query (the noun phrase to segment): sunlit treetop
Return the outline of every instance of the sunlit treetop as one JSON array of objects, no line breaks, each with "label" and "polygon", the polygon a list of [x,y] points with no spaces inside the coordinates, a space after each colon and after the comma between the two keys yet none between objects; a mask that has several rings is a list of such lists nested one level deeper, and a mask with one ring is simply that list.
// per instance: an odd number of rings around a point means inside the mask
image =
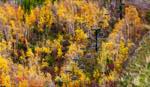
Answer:
[{"label": "sunlit treetop", "polygon": [[61,2],[56,5],[57,13],[57,14],[59,18],[59,20],[64,21],[73,22],[81,24],[86,24],[87,27],[91,29],[94,26],[100,26],[99,24],[101,21],[104,28],[109,26],[108,21],[110,20],[108,11],[104,8],[103,9],[99,8],[99,5],[95,2],[90,1],[88,2],[84,0],[77,0],[73,1],[75,0],[71,1],[69,0],[65,0],[63,1],[59,1]]},{"label": "sunlit treetop", "polygon": [[137,7],[131,6],[127,7],[125,10],[125,15],[126,13],[125,18],[129,23],[130,25],[130,23],[135,24],[135,25],[140,26],[141,22],[141,20],[139,16],[139,14],[136,8]]}]

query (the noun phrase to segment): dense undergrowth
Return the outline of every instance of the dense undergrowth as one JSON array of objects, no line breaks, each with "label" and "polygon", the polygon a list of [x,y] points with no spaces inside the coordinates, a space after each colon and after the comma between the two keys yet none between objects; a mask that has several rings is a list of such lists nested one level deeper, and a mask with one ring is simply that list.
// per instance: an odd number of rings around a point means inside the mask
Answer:
[{"label": "dense undergrowth", "polygon": [[[43,0],[25,0],[17,2],[13,2],[5,0],[0,5],[0,86],[13,87],[68,87],[97,87],[101,86],[108,87],[114,87],[121,83],[120,79],[124,68],[124,64],[135,50],[143,36],[150,30],[143,28],[144,23],[140,16],[141,16],[135,6],[129,5],[125,6],[124,11],[125,15],[121,15],[118,4],[113,8],[109,8],[110,3],[106,1],[105,6],[99,4],[98,0],[93,1],[87,0]],[[95,51],[95,29],[100,29],[100,33],[98,41],[98,51]],[[149,18],[149,15],[145,16]]]}]

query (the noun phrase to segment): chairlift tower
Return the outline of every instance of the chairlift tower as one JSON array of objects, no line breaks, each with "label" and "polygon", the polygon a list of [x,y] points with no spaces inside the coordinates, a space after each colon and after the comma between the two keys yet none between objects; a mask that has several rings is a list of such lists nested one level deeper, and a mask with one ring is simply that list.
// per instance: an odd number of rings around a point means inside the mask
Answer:
[{"label": "chairlift tower", "polygon": [[92,30],[96,31],[94,32],[95,36],[95,51],[98,52],[98,47],[99,49],[98,42],[100,37],[100,39],[104,38],[104,33],[102,29],[100,28],[96,28]]},{"label": "chairlift tower", "polygon": [[100,33],[101,29],[95,29],[95,38],[96,42],[95,49],[97,53],[98,51],[98,34]]},{"label": "chairlift tower", "polygon": [[125,14],[125,0],[120,0],[119,3],[119,12],[120,14],[119,15],[121,20],[124,16]]}]

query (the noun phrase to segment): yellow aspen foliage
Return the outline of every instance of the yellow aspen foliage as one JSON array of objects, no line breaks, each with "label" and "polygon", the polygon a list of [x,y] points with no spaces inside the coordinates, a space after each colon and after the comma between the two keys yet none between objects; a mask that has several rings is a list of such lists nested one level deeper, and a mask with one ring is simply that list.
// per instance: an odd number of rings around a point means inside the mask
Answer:
[{"label": "yellow aspen foliage", "polygon": [[49,54],[47,53],[51,53],[51,49],[48,47],[37,47],[36,46],[35,51],[37,54],[45,53]]},{"label": "yellow aspen foliage", "polygon": [[23,19],[24,11],[20,5],[17,10],[16,16],[18,21],[19,19],[20,23]]},{"label": "yellow aspen foliage", "polygon": [[6,41],[2,41],[1,43],[0,41],[0,52],[6,50],[8,46],[7,47],[7,42]]},{"label": "yellow aspen foliage", "polygon": [[9,75],[9,70],[10,68],[8,66],[8,61],[0,56],[0,69],[1,73],[0,71],[0,77],[1,83],[0,83],[2,86],[11,87],[10,75],[9,77],[8,73]]},{"label": "yellow aspen foliage", "polygon": [[89,30],[90,29],[92,28],[90,27],[99,26],[99,22],[102,21],[103,21],[103,25],[105,25],[102,27],[108,27],[108,22],[110,18],[109,17],[108,11],[105,10],[107,9],[103,9],[99,8],[99,7],[98,3],[90,1],[88,2],[85,0],[72,0],[74,1],[67,0],[63,0],[65,1],[60,1],[59,4],[56,4],[57,14],[59,18],[60,21],[72,22],[72,23],[76,22],[80,24],[85,24],[86,28],[87,26]]},{"label": "yellow aspen foliage", "polygon": [[31,10],[30,14],[26,14],[25,18],[26,22],[26,25],[27,23],[28,27],[33,27],[31,26],[37,25],[38,28],[38,32],[39,31],[43,32],[45,27],[46,29],[47,27],[50,28],[53,20],[51,9],[51,3],[49,0],[46,4],[45,2],[44,4],[41,8],[37,7]]},{"label": "yellow aspen foliage", "polygon": [[48,67],[48,63],[46,62],[42,62],[41,68],[42,67]]},{"label": "yellow aspen foliage", "polygon": [[62,17],[67,17],[65,16],[66,14],[64,13],[67,13],[67,9],[63,6],[65,5],[60,4],[62,5],[59,5],[59,7],[57,11],[59,12],[57,12],[58,16],[64,18]]},{"label": "yellow aspen foliage", "polygon": [[75,40],[78,42],[83,42],[87,40],[87,34],[85,33],[84,32],[82,29],[76,29],[75,32]]},{"label": "yellow aspen foliage", "polygon": [[4,11],[2,7],[0,7],[0,11],[1,15],[0,13],[0,19],[3,25],[5,25],[7,22],[7,17],[6,19],[5,15],[4,13],[3,15]]},{"label": "yellow aspen foliage", "polygon": [[59,72],[57,71],[59,70],[57,66],[55,66],[54,69],[55,72]]},{"label": "yellow aspen foliage", "polygon": [[55,39],[54,42],[54,44],[55,42],[54,47],[58,49],[58,48],[62,48],[61,43],[61,42],[63,38],[61,35],[58,35],[58,39]]},{"label": "yellow aspen foliage", "polygon": [[63,36],[59,34],[58,33],[57,39],[54,40],[54,43],[52,47],[53,49],[53,47],[57,49],[57,57],[61,57],[63,53],[62,51],[62,47],[61,43],[63,39]]},{"label": "yellow aspen foliage", "polygon": [[104,67],[106,63],[107,58],[108,59],[112,59],[113,54],[114,55],[113,51],[114,53],[114,49],[115,45],[111,42],[104,43],[103,41],[102,45],[102,49],[101,52],[103,52],[99,55],[98,62],[99,63],[103,65]]},{"label": "yellow aspen foliage", "polygon": [[[128,47],[126,47],[124,42],[122,41],[120,41],[120,46],[118,50],[119,51],[115,53],[118,53],[114,55],[116,55],[116,59],[114,61],[114,70],[110,72],[109,73],[108,77],[107,75],[105,75],[99,79],[103,79],[104,82],[105,81],[114,81],[118,78],[118,74],[122,68],[123,63],[126,61],[128,54],[128,50],[129,52]],[[109,56],[112,58],[113,58],[113,55]],[[105,66],[101,66],[104,67],[106,68],[106,65],[103,65]],[[102,80],[100,80],[100,84],[101,82]]]},{"label": "yellow aspen foliage", "polygon": [[141,24],[141,19],[140,18],[137,10],[136,7],[132,6],[130,6],[125,9],[126,14],[125,15],[125,19],[130,23],[128,24],[132,23],[137,26],[140,26]]},{"label": "yellow aspen foliage", "polygon": [[58,55],[56,56],[61,57],[63,53],[61,49],[61,48],[56,49],[58,50],[57,53]]},{"label": "yellow aspen foliage", "polygon": [[5,6],[0,6],[0,15],[1,13],[0,17],[0,21],[3,25],[1,26],[3,27],[2,30],[5,29],[6,29],[7,35],[8,37],[9,35],[9,39],[11,42],[12,38],[12,35],[16,35],[17,34],[19,36],[23,36],[24,27],[23,24],[25,24],[21,21],[23,21],[23,18],[24,12],[19,5],[17,8],[15,6],[8,4],[3,5]]},{"label": "yellow aspen foliage", "polygon": [[41,48],[39,47],[35,47],[35,50],[36,54],[40,54],[41,50]]},{"label": "yellow aspen foliage", "polygon": [[49,27],[47,28],[51,27],[52,21],[53,20],[52,13],[50,9],[51,7],[51,5],[50,0],[47,4],[46,2],[45,5],[40,9],[39,16],[38,28],[41,30],[42,29],[43,31],[44,26]]},{"label": "yellow aspen foliage", "polygon": [[[106,69],[106,59],[108,59],[113,60],[114,68],[114,70],[110,72],[109,71],[109,76],[105,76],[101,78],[106,78],[102,80],[99,81],[113,81],[118,78],[118,74],[122,68],[123,63],[125,62],[128,57],[129,48],[130,48],[132,44],[131,40],[129,40],[129,37],[126,43],[125,40],[125,39],[123,35],[124,32],[121,31],[126,30],[128,31],[127,27],[128,25],[130,27],[130,31],[132,29],[133,31],[133,27],[131,27],[130,26],[132,26],[127,24],[126,23],[127,20],[129,24],[132,23],[134,27],[135,26],[136,26],[140,23],[141,23],[140,19],[137,12],[136,8],[135,8],[131,6],[131,7],[126,8],[126,10],[125,19],[119,20],[112,32],[109,36],[108,39],[108,41],[102,44],[102,50],[100,56],[100,58],[98,58],[99,65],[100,63],[102,67],[102,71]],[[111,74],[112,72],[112,76]]]},{"label": "yellow aspen foliage", "polygon": [[97,79],[99,79],[99,78],[101,74],[98,70],[95,70],[93,74],[93,77]]},{"label": "yellow aspen foliage", "polygon": [[15,21],[11,20],[10,23],[11,28],[14,29],[16,28]]},{"label": "yellow aspen foliage", "polygon": [[26,56],[30,58],[32,58],[34,55],[31,48],[28,48],[27,53],[26,51]]},{"label": "yellow aspen foliage", "polygon": [[115,43],[118,38],[116,37],[120,34],[118,33],[123,33],[121,31],[125,25],[125,20],[123,18],[122,20],[118,20],[120,21],[116,24],[115,23],[115,27],[112,32],[109,36],[109,40],[110,40]]},{"label": "yellow aspen foliage", "polygon": [[33,24],[34,24],[37,19],[36,20],[37,13],[40,11],[38,10],[40,9],[36,8],[30,11],[32,12],[28,15],[27,13],[25,17],[26,23],[30,28]]},{"label": "yellow aspen foliage", "polygon": [[81,48],[81,45],[77,45],[77,43],[72,43],[69,47],[68,52],[66,54],[67,56],[72,58],[73,57],[77,55],[78,54],[83,55],[83,50],[79,49]]},{"label": "yellow aspen foliage", "polygon": [[26,80],[21,81],[19,82],[19,86],[17,87],[28,87],[28,81]]},{"label": "yellow aspen foliage", "polygon": [[17,69],[18,67],[17,75],[18,77],[22,77],[24,72],[22,72],[24,69],[22,65],[20,64],[16,65],[18,66]]},{"label": "yellow aspen foliage", "polygon": [[15,10],[13,6],[6,4],[6,11],[8,12],[9,16],[9,17],[13,17],[15,13]]},{"label": "yellow aspen foliage", "polygon": [[99,26],[105,29],[107,27],[109,27],[109,23],[110,17],[109,13],[107,9],[103,7],[100,11],[99,14],[100,14],[100,18],[101,20],[99,21],[103,23],[99,24]]},{"label": "yellow aspen foliage", "polygon": [[9,69],[8,65],[8,61],[0,56],[0,70],[6,73],[6,71],[7,73]]},{"label": "yellow aspen foliage", "polygon": [[63,40],[63,36],[59,34],[58,33],[58,37],[57,41],[59,42]]},{"label": "yellow aspen foliage", "polygon": [[[0,86],[11,87],[47,87],[52,86],[56,87],[62,84],[62,87],[89,87],[93,86],[95,87],[111,85],[117,82],[120,77],[120,73],[123,68],[123,65],[126,61],[129,56],[130,50],[135,45],[140,41],[142,34],[141,30],[142,21],[139,16],[139,14],[135,6],[128,5],[127,7],[125,4],[125,15],[122,19],[118,19],[117,6],[113,7],[113,3],[108,3],[113,0],[46,0],[21,0],[22,2],[16,2],[20,0],[6,0],[6,4],[0,1]],[[98,34],[96,39],[93,28],[107,29],[109,30],[104,30]],[[31,5],[33,5],[28,13],[24,9]],[[92,47],[99,46],[99,50],[96,52]],[[104,6],[102,1],[104,1],[104,4],[108,4],[108,6]],[[95,39],[99,42],[96,46]],[[22,8],[23,3],[26,7]],[[139,38],[137,34],[141,35]],[[110,23],[113,26],[109,26]],[[149,62],[148,58],[146,62]],[[122,9],[118,6],[120,10]],[[61,58],[63,59],[56,59]]]},{"label": "yellow aspen foliage", "polygon": [[70,22],[74,22],[74,16],[75,14],[74,9],[74,5],[73,1],[67,0],[63,0],[65,1],[61,1],[57,4],[55,4],[55,6],[57,10],[57,14],[59,18],[59,21],[65,21]]},{"label": "yellow aspen foliage", "polygon": [[[84,87],[86,82],[87,84],[89,82],[89,78],[86,76],[82,70],[78,68],[77,64],[76,64],[73,62],[71,62],[71,64],[66,66],[71,67],[72,67],[72,70],[71,70],[73,74],[71,76],[71,73],[67,73],[61,72],[60,76],[61,74],[61,78],[58,79],[60,79],[64,82],[63,85],[64,87],[67,86],[77,86],[75,87],[83,86]],[[73,78],[77,79],[75,80],[71,79]]]},{"label": "yellow aspen foliage", "polygon": [[109,75],[104,77],[103,79],[106,81],[115,81],[118,77],[118,73],[116,71],[112,71],[112,73],[111,71]]},{"label": "yellow aspen foliage", "polygon": [[[126,8],[126,12],[125,17],[124,19],[120,20],[116,23],[114,28],[110,35],[109,34],[108,40],[107,42],[103,42],[102,45],[101,51],[98,59],[98,63],[101,65],[102,69],[100,70],[105,71],[106,71],[107,65],[106,60],[107,62],[107,59],[114,61],[112,63],[113,68],[114,66],[114,70],[110,71],[108,76],[106,75],[103,76],[105,77],[102,77],[99,79],[103,78],[99,81],[102,83],[106,81],[113,81],[118,78],[118,73],[119,75],[120,70],[122,70],[123,63],[125,62],[128,57],[129,47],[130,49],[133,42],[129,39],[131,38],[124,38],[124,33],[126,33],[122,31],[126,30],[128,35],[129,28],[130,30],[130,31],[137,27],[141,22],[141,21],[138,14],[137,9],[132,6],[130,6]],[[130,35],[134,33],[137,33],[135,32],[131,33],[130,34]],[[135,27],[133,27],[129,24],[131,24]],[[127,34],[126,36],[128,36]],[[104,78],[106,79],[102,79]],[[126,23],[127,22],[129,23]]]},{"label": "yellow aspen foliage", "polygon": [[42,48],[41,52],[47,53],[51,53],[51,51],[49,47],[42,47],[41,50]]},{"label": "yellow aspen foliage", "polygon": [[120,46],[118,52],[119,52],[117,58],[114,62],[116,70],[120,69],[118,70],[120,70],[122,66],[122,65],[126,60],[128,55],[128,51],[129,51],[128,47],[126,47],[124,42],[122,41],[120,41]]},{"label": "yellow aspen foliage", "polygon": [[5,73],[2,73],[2,75],[0,75],[0,79],[2,80],[2,83],[0,83],[1,85],[7,87],[11,87],[11,83],[10,76]]}]

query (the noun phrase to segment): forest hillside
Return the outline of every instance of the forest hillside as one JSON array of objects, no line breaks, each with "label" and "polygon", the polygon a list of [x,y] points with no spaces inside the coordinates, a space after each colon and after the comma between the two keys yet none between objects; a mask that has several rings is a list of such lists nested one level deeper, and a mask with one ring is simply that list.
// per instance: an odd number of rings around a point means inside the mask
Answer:
[{"label": "forest hillside", "polygon": [[150,22],[150,0],[0,0],[0,87],[149,87],[150,83]]}]

